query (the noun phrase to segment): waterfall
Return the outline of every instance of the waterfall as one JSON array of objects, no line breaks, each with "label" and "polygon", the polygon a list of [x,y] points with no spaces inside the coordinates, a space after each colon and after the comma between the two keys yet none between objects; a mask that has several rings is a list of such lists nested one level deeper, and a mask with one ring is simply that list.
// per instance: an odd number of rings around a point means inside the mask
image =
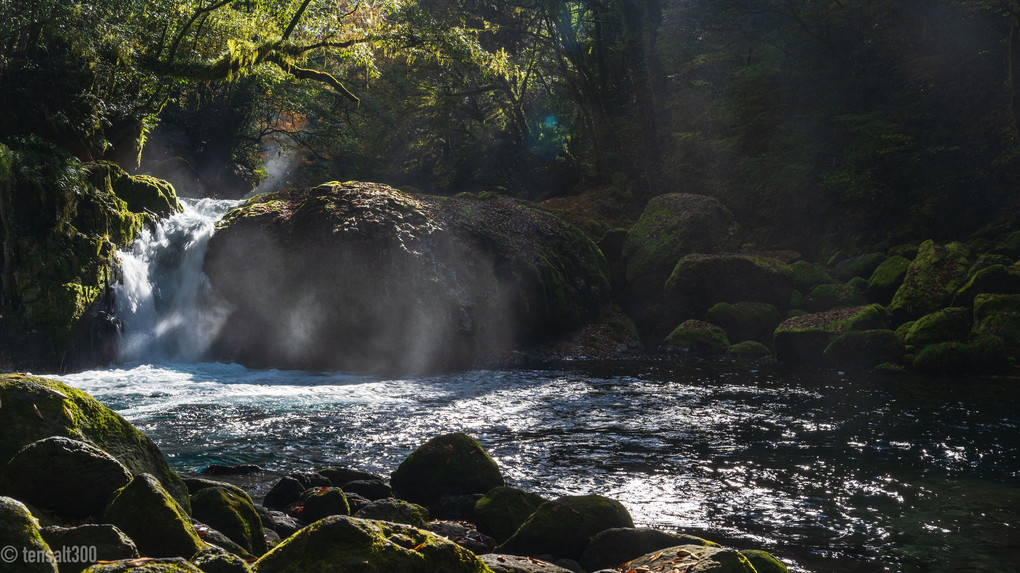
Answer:
[{"label": "waterfall", "polygon": [[227,312],[213,302],[208,280],[202,269],[208,242],[214,231],[216,221],[239,201],[207,199],[182,199],[183,211],[159,222],[154,229],[145,229],[130,248],[118,253],[122,268],[122,282],[114,288],[116,313],[124,326],[118,352],[119,362],[170,360],[194,361],[201,358],[221,326]]}]

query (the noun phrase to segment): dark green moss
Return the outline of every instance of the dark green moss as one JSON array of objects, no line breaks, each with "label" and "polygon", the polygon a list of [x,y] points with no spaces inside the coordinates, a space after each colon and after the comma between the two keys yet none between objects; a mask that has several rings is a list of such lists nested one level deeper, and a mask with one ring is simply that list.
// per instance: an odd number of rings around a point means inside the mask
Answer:
[{"label": "dark green moss", "polygon": [[242,497],[230,489],[221,487],[210,487],[202,489],[191,495],[192,514],[195,519],[221,532],[249,553],[256,556],[262,555],[267,549],[263,532],[263,523],[247,495]]},{"label": "dark green moss", "polygon": [[17,500],[7,497],[0,497],[0,547],[15,547],[19,553],[23,550],[30,551],[37,555],[42,554],[49,558],[40,562],[24,563],[17,554],[12,562],[7,560],[8,554],[5,549],[5,559],[0,562],[0,570],[4,573],[57,573],[57,567],[50,548],[42,538],[37,521],[31,514],[26,506]]},{"label": "dark green moss", "polygon": [[661,345],[661,350],[666,352],[699,355],[721,354],[729,348],[730,344],[725,331],[720,327],[703,321],[689,320],[681,324],[668,335]]},{"label": "dark green moss", "polygon": [[940,246],[931,241],[926,241],[920,248],[917,256],[909,267],[903,283],[897,291],[889,307],[890,312],[902,319],[916,318],[945,307],[951,303],[953,296],[965,283],[969,266],[969,250],[964,244],[956,243]]},{"label": "dark green moss", "polygon": [[731,340],[753,340],[763,343],[770,343],[775,329],[783,320],[782,316],[774,305],[767,303],[745,302],[739,302],[735,304],[725,303],[718,303],[710,308],[705,315],[706,322],[720,326],[726,331],[727,338]]},{"label": "dark green moss", "polygon": [[398,467],[391,476],[391,485],[397,497],[426,506],[438,500],[444,495],[458,495],[484,493],[495,487],[506,485],[498,466],[475,439],[462,433],[455,433],[435,437],[416,449]]},{"label": "dark green moss", "polygon": [[883,363],[899,361],[904,354],[904,348],[896,333],[890,330],[850,331],[835,338],[825,349],[823,355],[826,360],[838,366],[861,368],[871,368]]},{"label": "dark green moss", "polygon": [[940,342],[965,341],[968,337],[971,330],[972,314],[968,308],[956,307],[950,307],[921,317],[912,323],[906,331],[903,339],[908,351],[915,351],[928,345]]},{"label": "dark green moss", "polygon": [[789,573],[788,568],[774,556],[767,552],[760,550],[743,550],[739,552],[750,561],[757,573]]},{"label": "dark green moss", "polygon": [[115,525],[133,540],[142,554],[153,557],[180,557],[189,558],[207,546],[200,538],[184,509],[176,502],[154,477],[147,473],[134,477],[132,482],[117,492],[108,505],[102,517],[103,522]]},{"label": "dark green moss", "polygon": [[551,555],[557,558],[579,559],[591,538],[600,532],[614,528],[633,528],[634,524],[628,512],[619,502],[597,495],[564,497],[544,503],[532,515],[509,539],[498,547],[497,552],[518,555]]},{"label": "dark green moss", "polygon": [[534,512],[546,500],[540,496],[514,488],[502,486],[494,488],[477,501],[474,510],[474,518],[481,531],[492,536],[500,543],[512,536],[517,530]]},{"label": "dark green moss", "polygon": [[885,259],[874,271],[868,280],[866,291],[870,299],[883,304],[888,304],[903,282],[912,261],[900,255],[894,255]]},{"label": "dark green moss", "polygon": [[988,335],[997,336],[1006,343],[1010,357],[1016,360],[1020,360],[1020,294],[1003,295],[991,294],[982,294],[975,297],[974,302],[974,326],[973,331],[975,335]]}]

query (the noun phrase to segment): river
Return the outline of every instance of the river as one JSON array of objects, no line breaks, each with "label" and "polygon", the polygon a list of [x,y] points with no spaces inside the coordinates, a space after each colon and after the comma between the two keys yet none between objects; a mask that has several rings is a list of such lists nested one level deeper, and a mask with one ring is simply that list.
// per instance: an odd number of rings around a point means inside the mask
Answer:
[{"label": "river", "polygon": [[849,374],[822,370],[788,371],[774,365],[646,360],[584,361],[400,378],[325,372],[260,370],[203,361],[201,352],[220,319],[197,303],[211,296],[201,274],[201,258],[214,221],[230,202],[197,202],[122,255],[126,277],[118,295],[118,313],[126,326],[120,366],[61,376],[126,417],[154,439],[179,473],[195,472],[211,464],[257,463],[267,471],[246,483],[259,498],[280,474],[338,464],[387,475],[417,446],[435,435],[461,430],[477,438],[500,466],[509,484],[547,496],[596,493],[621,500],[639,525],[698,534],[736,547],[768,549],[800,572],[940,571],[1017,572],[1020,525],[1020,384],[1008,379],[930,379]]}]

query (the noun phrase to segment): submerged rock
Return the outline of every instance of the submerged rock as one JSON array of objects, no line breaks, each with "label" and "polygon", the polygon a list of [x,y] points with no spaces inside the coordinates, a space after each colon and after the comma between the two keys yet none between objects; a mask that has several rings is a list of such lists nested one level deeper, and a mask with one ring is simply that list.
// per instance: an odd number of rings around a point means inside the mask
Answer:
[{"label": "submerged rock", "polygon": [[231,312],[213,347],[214,357],[258,365],[313,367],[350,370],[418,371],[470,365],[473,360],[525,345],[542,342],[595,317],[610,295],[606,261],[596,246],[583,233],[537,207],[507,198],[441,197],[409,194],[377,183],[331,183],[310,189],[282,191],[256,197],[224,217],[210,242],[204,268],[220,301]]},{"label": "submerged rock", "polygon": [[[61,436],[90,443],[113,457],[122,464],[135,476],[146,473],[156,476],[162,485],[186,511],[191,507],[186,486],[170,467],[154,442],[119,415],[101,404],[84,392],[57,381],[21,374],[0,375],[0,428],[0,461],[8,460],[28,444],[53,436]],[[6,473],[6,464],[0,464],[0,480]]]},{"label": "submerged rock", "polygon": [[401,463],[391,476],[391,485],[397,497],[426,506],[430,505],[445,495],[482,494],[496,487],[504,485],[504,479],[498,466],[475,439],[462,433],[455,433],[435,437],[418,448]]},{"label": "submerged rock", "polygon": [[381,521],[365,520],[344,516],[332,516],[319,521],[303,529],[281,543],[256,562],[253,568],[257,573],[358,573],[370,571],[412,573],[491,573],[487,566],[473,554],[445,538],[409,526]]}]

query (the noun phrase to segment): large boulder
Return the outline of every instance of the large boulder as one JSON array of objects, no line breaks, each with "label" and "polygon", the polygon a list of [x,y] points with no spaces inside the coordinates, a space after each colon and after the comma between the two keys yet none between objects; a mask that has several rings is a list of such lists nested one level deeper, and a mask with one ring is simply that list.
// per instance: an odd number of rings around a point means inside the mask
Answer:
[{"label": "large boulder", "polygon": [[102,517],[103,522],[115,525],[133,540],[142,554],[152,557],[190,557],[207,546],[200,538],[188,516],[153,476],[143,474],[136,477],[126,486],[117,492],[108,505]]},{"label": "large boulder", "polygon": [[88,524],[72,527],[47,527],[42,529],[42,536],[53,552],[68,557],[59,564],[60,573],[79,573],[95,560],[108,561],[139,558],[139,554],[134,542],[115,526],[107,524]]},{"label": "large boulder", "polygon": [[939,245],[930,240],[922,244],[916,257],[909,267],[902,284],[896,292],[888,309],[896,316],[903,320],[914,319],[950,305],[954,295],[964,284],[967,279],[970,251],[965,245],[958,243]]},{"label": "large boulder", "polygon": [[507,198],[442,197],[410,194],[379,184],[348,182],[260,195],[224,216],[210,242],[204,266],[220,304],[231,311],[213,346],[214,357],[248,364],[358,370],[416,371],[469,365],[473,360],[519,346],[543,342],[595,317],[609,295],[606,261],[596,246],[578,230],[535,206]]},{"label": "large boulder", "polygon": [[706,312],[705,321],[722,327],[725,331],[728,339],[732,341],[754,341],[766,344],[771,343],[774,330],[782,322],[783,318],[774,304],[744,301],[733,304],[722,302],[714,305]]},{"label": "large boulder", "polygon": [[725,331],[720,327],[703,321],[693,320],[687,320],[678,326],[666,337],[661,346],[661,350],[668,353],[675,353],[697,356],[723,354],[730,346],[730,342]]},{"label": "large boulder", "polygon": [[386,498],[371,502],[356,512],[355,516],[362,519],[380,520],[403,524],[424,529],[430,517],[428,509],[419,505],[395,498]]},{"label": "large boulder", "polygon": [[506,485],[498,466],[475,439],[462,433],[454,433],[435,437],[416,449],[398,467],[391,476],[391,484],[396,497],[427,506],[447,495],[483,494],[495,487]]},{"label": "large boulder", "polygon": [[477,501],[474,508],[474,520],[482,531],[491,535],[499,542],[503,542],[513,535],[526,520],[547,500],[536,494],[510,487],[503,486],[494,488]]},{"label": "large boulder", "polygon": [[381,521],[365,520],[344,516],[333,516],[321,520],[301,530],[272,549],[255,563],[253,569],[258,573],[352,573],[371,572],[432,573],[492,573],[475,555],[446,539],[409,526]]},{"label": "large boulder", "polygon": [[903,340],[908,351],[915,351],[931,344],[943,342],[958,342],[967,340],[971,330],[972,322],[972,313],[970,309],[962,307],[951,307],[936,311],[921,317],[912,323],[906,330]]},{"label": "large boulder", "polygon": [[580,564],[585,571],[593,571],[613,568],[623,563],[628,562],[648,553],[681,545],[717,546],[717,544],[692,535],[671,533],[645,528],[616,528],[603,531],[594,536],[582,554]]},{"label": "large boulder", "polygon": [[[879,305],[870,305],[829,311],[793,317],[780,324],[774,333],[773,350],[780,361],[795,363],[817,364],[821,362],[825,351],[836,338],[848,332],[874,330],[883,330],[888,328],[888,312]],[[863,341],[854,339],[855,344]]]},{"label": "large boulder", "polygon": [[659,295],[663,285],[677,263],[683,256],[694,253],[717,253],[732,250],[736,247],[739,228],[732,213],[721,203],[712,197],[690,194],[675,193],[658,196],[650,200],[641,216],[626,235],[622,250],[622,258],[626,268],[626,280],[637,296]]},{"label": "large boulder", "polygon": [[597,495],[562,497],[542,504],[518,530],[515,534],[497,548],[497,552],[520,555],[550,555],[558,559],[579,560],[592,538],[600,532],[614,528],[633,528],[634,524],[629,512],[619,502]]},{"label": "large boulder", "polygon": [[953,299],[954,306],[971,306],[976,296],[980,294],[1020,294],[1020,263],[1008,265],[997,264],[982,268],[974,272],[966,283],[955,295]]},{"label": "large boulder", "polygon": [[973,333],[977,336],[992,336],[1000,338],[1006,345],[1009,356],[1015,360],[1020,360],[1020,294],[982,294],[975,297],[974,302],[974,322]]},{"label": "large boulder", "polygon": [[881,364],[897,361],[904,356],[905,350],[903,344],[894,331],[886,329],[872,329],[874,330],[852,331],[844,333],[835,338],[824,350],[823,355],[827,361],[837,366],[853,368],[872,368]]},{"label": "large boulder", "polygon": [[[86,393],[58,381],[22,374],[0,375],[0,425],[0,462],[9,460],[28,444],[54,436],[61,436],[89,443],[112,456],[135,476],[146,473],[154,475],[179,504],[189,511],[190,506],[187,488],[176,473],[172,471],[155,443],[118,414],[107,408]],[[0,480],[6,475],[6,464],[0,463]]]},{"label": "large boulder", "polygon": [[60,436],[54,436],[33,443],[25,447],[8,462],[2,487],[3,493],[42,509],[49,510],[65,518],[78,519],[99,516],[114,492],[130,482],[131,476],[121,463],[105,452],[88,443]]},{"label": "large boulder", "polygon": [[883,304],[888,304],[903,282],[912,261],[900,255],[892,255],[884,260],[872,273],[867,282],[866,292],[871,300]]},{"label": "large boulder", "polygon": [[[0,497],[0,549],[0,573],[57,573],[57,565],[53,553],[41,535],[38,522],[21,502],[8,497]],[[31,558],[25,558],[31,552]]]},{"label": "large boulder", "polygon": [[712,255],[697,254],[685,256],[679,260],[665,284],[666,317],[674,325],[691,318],[701,319],[712,306],[719,302],[737,303],[744,301],[752,301],[770,303],[781,309],[788,305],[793,291],[793,272],[791,267],[781,260],[765,256],[742,254]]},{"label": "large boulder", "polygon": [[220,487],[209,487],[198,490],[191,496],[192,514],[195,519],[219,531],[252,555],[262,555],[267,549],[263,532],[263,524],[250,499],[246,496],[239,495],[230,488]]},{"label": "large boulder", "polygon": [[673,570],[688,573],[758,573],[747,557],[735,550],[717,547],[693,545],[683,545],[651,552],[628,563],[626,570],[645,571],[656,571],[660,566],[667,565]]}]

